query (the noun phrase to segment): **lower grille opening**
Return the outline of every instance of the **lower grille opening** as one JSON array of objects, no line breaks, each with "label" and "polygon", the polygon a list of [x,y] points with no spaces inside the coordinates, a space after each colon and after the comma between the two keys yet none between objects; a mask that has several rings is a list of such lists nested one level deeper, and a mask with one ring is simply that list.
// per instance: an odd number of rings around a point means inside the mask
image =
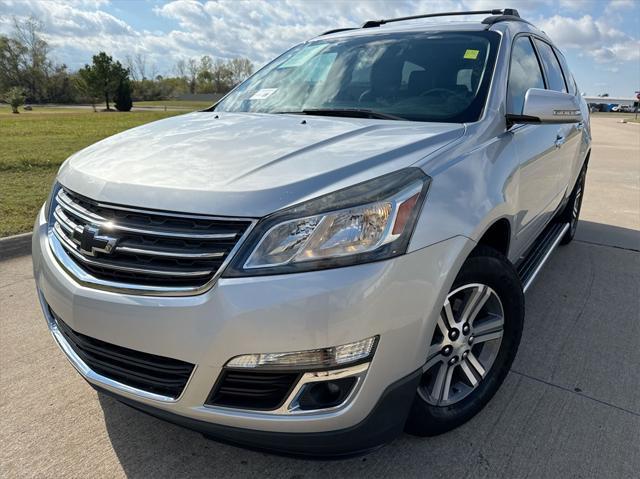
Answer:
[{"label": "lower grille opening", "polygon": [[174,398],[179,397],[187,383],[194,368],[193,364],[174,359],[141,352],[115,345],[84,335],[73,330],[65,323],[49,308],[50,313],[55,320],[59,330],[69,345],[85,364],[93,371],[103,376],[128,386],[148,392]]},{"label": "lower grille opening", "polygon": [[274,372],[231,370],[224,370],[205,404],[257,410],[271,410],[276,409],[282,405],[300,378],[300,373],[294,372]]}]

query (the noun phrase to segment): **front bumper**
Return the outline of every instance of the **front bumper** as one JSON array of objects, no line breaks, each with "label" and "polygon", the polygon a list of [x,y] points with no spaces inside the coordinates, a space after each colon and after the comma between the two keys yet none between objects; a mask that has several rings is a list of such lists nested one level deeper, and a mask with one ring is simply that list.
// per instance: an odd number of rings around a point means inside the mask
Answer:
[{"label": "front bumper", "polygon": [[110,391],[94,385],[95,390],[111,396],[123,403],[165,421],[197,431],[209,438],[234,445],[288,455],[323,457],[349,456],[366,452],[374,449],[393,439],[402,432],[411,405],[421,376],[421,370],[417,370],[387,387],[376,405],[364,420],[354,426],[334,431],[296,433],[272,431],[263,431],[232,427],[199,420],[175,414],[169,411],[114,394]]},{"label": "front bumper", "polygon": [[[42,210],[36,221],[33,239],[34,276],[41,299],[76,332],[122,347],[192,363],[197,365],[180,397],[174,400],[142,394],[110,382],[73,362],[82,376],[95,386],[140,409],[153,411],[155,415],[190,426],[205,425],[209,435],[251,445],[253,441],[242,441],[235,438],[238,431],[261,437],[274,434],[284,437],[298,437],[312,449],[312,435],[356,429],[381,406],[385,393],[392,384],[411,375],[422,366],[440,308],[457,271],[474,244],[465,237],[456,237],[392,260],[324,271],[254,278],[220,279],[212,289],[200,295],[187,297],[144,297],[97,290],[80,285],[59,266],[49,247],[46,222]],[[306,414],[283,414],[209,406],[204,404],[225,363],[232,357],[247,353],[292,351],[321,348],[357,341],[375,335],[380,337],[375,354],[361,385],[344,407]],[[401,427],[406,414],[394,419]],[[288,440],[283,440],[282,449],[287,449]],[[381,429],[398,431],[388,425]],[[353,450],[361,449],[352,443]]]}]

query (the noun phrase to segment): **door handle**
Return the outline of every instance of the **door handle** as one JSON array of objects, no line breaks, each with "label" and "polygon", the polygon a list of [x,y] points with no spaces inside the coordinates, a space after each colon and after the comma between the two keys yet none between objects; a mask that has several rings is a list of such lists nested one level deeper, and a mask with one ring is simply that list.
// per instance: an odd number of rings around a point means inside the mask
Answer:
[{"label": "door handle", "polygon": [[556,148],[560,148],[565,142],[565,137],[560,134],[558,134],[554,143]]}]

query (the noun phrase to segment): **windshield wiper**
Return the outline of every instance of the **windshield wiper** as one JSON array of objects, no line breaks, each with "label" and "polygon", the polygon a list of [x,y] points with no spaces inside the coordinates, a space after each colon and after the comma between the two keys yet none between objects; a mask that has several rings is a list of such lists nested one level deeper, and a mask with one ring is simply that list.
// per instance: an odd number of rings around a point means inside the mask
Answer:
[{"label": "windshield wiper", "polygon": [[337,116],[363,118],[380,119],[406,121],[407,119],[402,117],[368,109],[334,108],[336,109],[330,108],[323,109],[317,108],[319,109],[304,109],[301,111],[287,111],[277,112],[280,113],[313,115],[328,116]]},{"label": "windshield wiper", "polygon": [[362,118],[397,120],[405,120],[407,119],[394,115],[367,109],[362,109],[338,108],[332,109],[326,108],[328,109],[304,109],[302,112],[309,115],[344,116],[348,117],[351,116]]}]

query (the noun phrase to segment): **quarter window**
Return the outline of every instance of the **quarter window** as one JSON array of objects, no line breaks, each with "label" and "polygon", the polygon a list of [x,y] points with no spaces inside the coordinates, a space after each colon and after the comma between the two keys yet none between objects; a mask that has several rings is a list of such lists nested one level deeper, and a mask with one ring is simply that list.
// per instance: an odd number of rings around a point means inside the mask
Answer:
[{"label": "quarter window", "polygon": [[540,54],[540,57],[545,69],[548,85],[548,89],[563,92],[567,92],[565,83],[560,65],[551,46],[545,42],[535,39],[536,46]]},{"label": "quarter window", "polygon": [[568,88],[568,92],[573,95],[577,95],[577,88],[574,80],[572,75],[569,70],[568,65],[565,58],[559,51],[554,49],[554,51],[561,65],[565,80]]},{"label": "quarter window", "polygon": [[519,115],[522,113],[526,92],[531,88],[545,88],[543,77],[537,57],[529,37],[525,36],[521,36],[516,39],[513,45],[508,84],[507,113]]}]

